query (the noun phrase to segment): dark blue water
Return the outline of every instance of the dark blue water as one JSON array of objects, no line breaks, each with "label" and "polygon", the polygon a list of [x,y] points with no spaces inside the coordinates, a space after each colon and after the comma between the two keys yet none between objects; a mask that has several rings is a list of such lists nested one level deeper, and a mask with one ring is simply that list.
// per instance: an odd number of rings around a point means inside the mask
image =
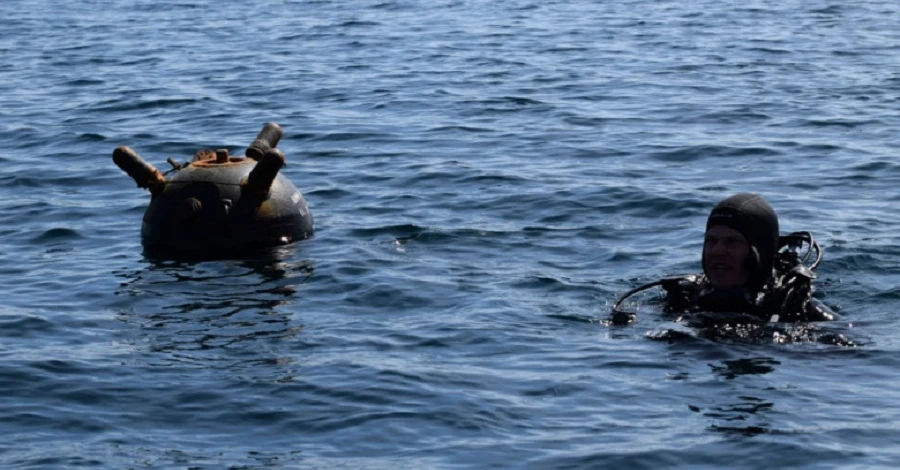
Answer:
[{"label": "dark blue water", "polygon": [[[900,229],[897,152],[900,147],[900,5],[877,1],[744,1],[740,2],[460,0],[419,1],[8,0],[0,3],[0,427],[0,466],[7,468],[634,468],[891,467],[900,464],[900,393],[896,379],[900,361]],[[611,303],[629,288],[665,275],[697,271],[704,219],[715,201],[738,191],[762,192],[778,211],[783,231],[811,230],[825,249],[817,295],[843,316],[843,321],[752,341],[707,338],[647,313],[624,329],[605,324]],[[163,169],[169,156],[182,162],[200,148],[227,148],[241,154],[266,121],[284,126],[285,174],[303,191],[317,220],[317,237],[255,258],[204,262],[152,261],[143,256],[138,231],[149,196],[111,162],[112,149],[126,144]],[[854,346],[819,340],[840,335]]]}]

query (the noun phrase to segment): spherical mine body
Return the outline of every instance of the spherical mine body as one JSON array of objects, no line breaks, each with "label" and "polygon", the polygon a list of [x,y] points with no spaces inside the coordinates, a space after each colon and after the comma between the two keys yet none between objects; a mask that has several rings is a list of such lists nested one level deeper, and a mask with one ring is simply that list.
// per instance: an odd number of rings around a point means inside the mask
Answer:
[{"label": "spherical mine body", "polygon": [[169,160],[173,167],[167,178],[128,147],[118,147],[113,154],[113,161],[140,186],[150,190],[152,198],[143,218],[141,237],[146,251],[153,255],[170,255],[178,257],[228,257],[239,256],[311,237],[314,232],[314,223],[306,201],[298,189],[279,172],[284,164],[284,155],[274,147],[281,136],[281,128],[276,124],[267,124],[248,150],[246,158],[231,158],[226,150],[198,152],[193,161],[182,165]]},{"label": "spherical mine body", "polygon": [[166,180],[164,188],[153,197],[143,219],[141,234],[145,248],[154,252],[169,252],[200,255],[237,254],[285,244],[312,236],[314,231],[313,219],[306,201],[298,189],[280,173],[275,177],[266,194],[255,194],[246,184],[248,176],[257,163],[250,158],[225,163],[196,162],[179,170]]}]

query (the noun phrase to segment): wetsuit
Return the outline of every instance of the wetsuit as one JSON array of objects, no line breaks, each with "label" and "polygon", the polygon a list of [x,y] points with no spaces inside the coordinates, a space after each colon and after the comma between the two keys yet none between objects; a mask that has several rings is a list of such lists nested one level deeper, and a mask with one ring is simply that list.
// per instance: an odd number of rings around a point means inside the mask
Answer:
[{"label": "wetsuit", "polygon": [[736,313],[747,314],[761,322],[812,322],[837,320],[838,316],[820,300],[813,298],[811,285],[798,283],[793,286],[773,282],[760,292],[755,294],[746,289],[714,289],[704,276],[697,275],[664,279],[660,284],[666,292],[664,311],[671,314],[706,312],[713,313]]}]

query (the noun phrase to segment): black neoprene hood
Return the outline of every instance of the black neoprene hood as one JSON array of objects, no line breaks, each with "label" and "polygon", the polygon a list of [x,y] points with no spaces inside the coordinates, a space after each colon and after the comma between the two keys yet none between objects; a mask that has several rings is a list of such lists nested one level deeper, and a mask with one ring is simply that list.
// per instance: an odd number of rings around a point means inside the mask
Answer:
[{"label": "black neoprene hood", "polygon": [[747,287],[754,291],[759,291],[765,284],[771,275],[779,238],[779,226],[777,216],[772,208],[761,195],[750,193],[741,193],[729,197],[719,202],[712,210],[707,221],[706,230],[718,225],[726,226],[740,232],[748,241],[756,259],[755,268],[751,273]]}]

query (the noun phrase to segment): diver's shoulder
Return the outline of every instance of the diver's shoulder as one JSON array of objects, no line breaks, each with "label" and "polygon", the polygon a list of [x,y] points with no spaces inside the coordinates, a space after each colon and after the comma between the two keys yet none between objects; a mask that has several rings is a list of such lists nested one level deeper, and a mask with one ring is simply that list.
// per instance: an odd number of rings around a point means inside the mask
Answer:
[{"label": "diver's shoulder", "polygon": [[841,317],[819,299],[814,298],[810,298],[806,306],[806,320],[810,322],[834,321],[842,319]]}]

